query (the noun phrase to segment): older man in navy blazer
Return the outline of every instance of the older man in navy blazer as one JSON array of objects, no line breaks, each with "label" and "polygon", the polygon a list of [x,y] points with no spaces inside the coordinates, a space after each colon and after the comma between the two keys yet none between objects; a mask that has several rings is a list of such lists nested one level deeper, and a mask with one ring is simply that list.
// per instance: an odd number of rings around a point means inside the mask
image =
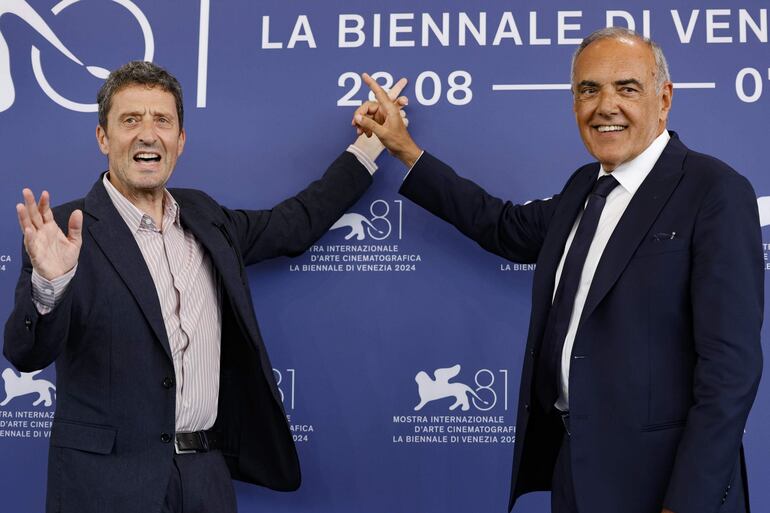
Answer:
[{"label": "older man in navy blazer", "polygon": [[[748,181],[719,160],[690,150],[666,126],[673,91],[663,53],[657,45],[625,29],[599,30],[584,40],[573,59],[572,88],[576,121],[586,149],[599,161],[577,169],[559,194],[548,200],[516,205],[496,199],[415,145],[389,102],[364,104],[353,118],[360,130],[375,133],[388,149],[411,169],[400,191],[492,252],[517,262],[537,263],[533,286],[531,319],[520,390],[509,509],[520,495],[533,490],[551,490],[554,513],[732,513],[750,510],[741,437],[761,374],[760,330],[763,312],[763,260],[755,195]],[[374,82],[364,77],[382,102],[385,98]]]}]

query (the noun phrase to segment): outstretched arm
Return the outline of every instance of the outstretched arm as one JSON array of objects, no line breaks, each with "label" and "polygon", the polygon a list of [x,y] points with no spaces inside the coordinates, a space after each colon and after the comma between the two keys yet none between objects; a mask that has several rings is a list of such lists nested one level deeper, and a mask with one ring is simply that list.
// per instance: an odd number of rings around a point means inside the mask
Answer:
[{"label": "outstretched arm", "polygon": [[[384,148],[377,138],[360,134],[356,142],[330,165],[323,177],[313,182],[301,192],[268,210],[225,210],[234,230],[233,238],[238,244],[244,263],[248,265],[277,256],[294,256],[302,253],[328,230],[364,192],[372,180],[371,175],[376,167],[373,162]],[[396,109],[396,116],[404,121],[398,106],[405,105],[408,100],[400,95],[407,82],[401,78],[388,93],[383,92],[385,100]]]}]

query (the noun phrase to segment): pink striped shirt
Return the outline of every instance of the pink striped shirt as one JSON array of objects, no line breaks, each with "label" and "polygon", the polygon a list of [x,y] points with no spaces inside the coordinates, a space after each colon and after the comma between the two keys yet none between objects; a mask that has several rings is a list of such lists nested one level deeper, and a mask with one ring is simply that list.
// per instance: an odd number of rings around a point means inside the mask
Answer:
[{"label": "pink striped shirt", "polygon": [[[157,227],[151,217],[137,208],[112,185],[105,174],[103,182],[110,199],[132,233],[143,256],[155,285],[173,359],[176,379],[176,412],[175,423],[177,432],[189,432],[208,429],[213,426],[217,414],[220,368],[221,312],[216,277],[209,257],[193,235],[181,227],[179,212],[179,206],[168,191],[164,190],[162,229]],[[49,313],[57,303],[77,271],[77,266],[64,275],[50,281],[32,271],[33,300],[40,314]]]},{"label": "pink striped shirt", "polygon": [[158,228],[151,217],[137,208],[112,185],[105,174],[103,183],[115,207],[130,229],[142,253],[155,285],[172,354],[176,377],[176,432],[188,432],[209,429],[216,420],[219,385],[221,320],[221,314],[216,279],[209,257],[192,234],[181,227],[179,212],[179,206],[168,191],[164,191],[162,228]]}]

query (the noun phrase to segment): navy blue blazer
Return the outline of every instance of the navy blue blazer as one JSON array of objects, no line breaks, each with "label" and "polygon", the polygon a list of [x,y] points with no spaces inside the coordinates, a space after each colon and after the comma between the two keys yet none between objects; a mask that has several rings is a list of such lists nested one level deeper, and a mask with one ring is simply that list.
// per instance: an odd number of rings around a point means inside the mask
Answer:
[{"label": "navy blue blazer", "polygon": [[[571,461],[578,509],[595,513],[659,513],[664,505],[676,513],[717,513],[736,493],[731,484],[742,481],[739,511],[749,511],[741,440],[745,422],[758,388],[762,363],[760,343],[764,291],[763,258],[756,197],[749,182],[721,161],[689,150],[672,132],[672,138],[628,206],[605,248],[591,285],[575,339],[570,375]],[[475,184],[456,175],[449,167],[425,152],[411,171],[400,190],[404,195],[450,223],[487,250],[515,262],[537,264],[533,280],[531,317],[520,386],[509,510],[521,493],[549,489],[562,431],[537,406],[533,396],[533,375],[552,298],[556,271],[568,234],[598,175],[598,162],[583,166],[570,177],[561,193],[550,199],[517,206],[491,196]]]},{"label": "navy blue blazer", "polygon": [[[55,361],[57,373],[57,403],[50,443],[48,470],[47,511],[66,513],[145,513],[161,511],[175,448],[170,441],[175,429],[174,367],[154,283],[132,234],[110,200],[100,179],[85,198],[54,209],[56,222],[65,228],[71,211],[78,208],[84,212],[83,243],[76,273],[59,305],[47,315],[39,315],[31,300],[31,264],[23,249],[23,267],[16,291],[15,306],[5,326],[4,356],[21,371],[41,369]],[[300,485],[299,462],[270,364],[256,321],[245,266],[281,255],[299,255],[316,240],[361,196],[371,182],[371,174],[347,151],[332,164],[322,178],[270,210],[228,210],[200,191],[172,188],[171,193],[179,204],[183,227],[192,232],[210,256],[220,284],[222,315],[221,363],[218,411],[214,428],[222,433],[225,458],[233,478],[279,490],[294,490]]]}]

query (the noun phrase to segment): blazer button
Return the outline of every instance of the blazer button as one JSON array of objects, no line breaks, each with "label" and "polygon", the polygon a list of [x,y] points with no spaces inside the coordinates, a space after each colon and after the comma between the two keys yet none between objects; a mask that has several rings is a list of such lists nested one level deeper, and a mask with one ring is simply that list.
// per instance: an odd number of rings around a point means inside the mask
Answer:
[{"label": "blazer button", "polygon": [[160,436],[160,439],[162,443],[170,443],[171,439],[171,436],[167,433],[163,432]]},{"label": "blazer button", "polygon": [[32,322],[30,318],[27,316],[25,316],[24,324],[26,329],[29,331],[31,331],[32,326]]},{"label": "blazer button", "polygon": [[528,411],[530,410],[530,406],[529,404],[525,404],[524,407],[525,411],[529,412]]},{"label": "blazer button", "polygon": [[174,379],[168,376],[164,378],[162,382],[162,386],[167,389],[173,388],[174,384]]}]

